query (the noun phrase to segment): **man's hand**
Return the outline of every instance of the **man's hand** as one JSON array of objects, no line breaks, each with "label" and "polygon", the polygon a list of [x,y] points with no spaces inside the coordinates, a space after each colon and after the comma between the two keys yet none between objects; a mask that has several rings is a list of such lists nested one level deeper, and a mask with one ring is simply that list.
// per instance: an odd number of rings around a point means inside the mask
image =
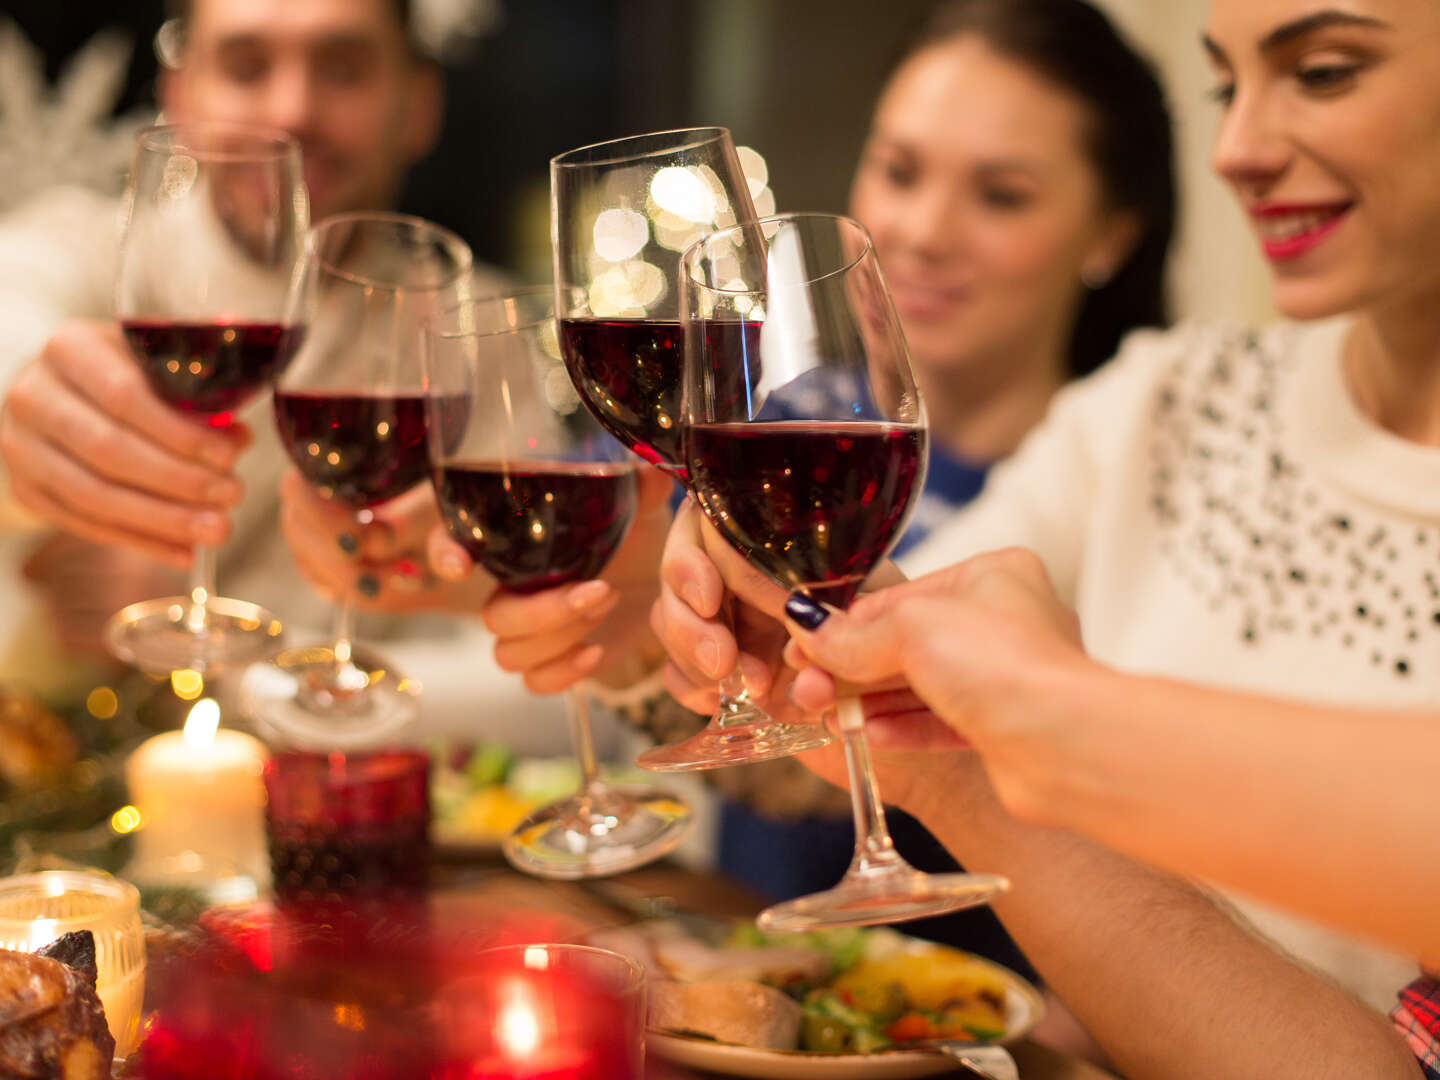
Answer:
[{"label": "man's hand", "polygon": [[94,542],[121,545],[177,566],[188,565],[193,544],[222,544],[231,529],[227,511],[239,503],[244,491],[231,470],[251,438],[243,424],[214,430],[170,407],[150,390],[116,323],[76,320],[63,325],[51,338],[38,358],[22,371],[9,390],[0,419],[0,446],[14,498],[26,509],[52,525]]}]

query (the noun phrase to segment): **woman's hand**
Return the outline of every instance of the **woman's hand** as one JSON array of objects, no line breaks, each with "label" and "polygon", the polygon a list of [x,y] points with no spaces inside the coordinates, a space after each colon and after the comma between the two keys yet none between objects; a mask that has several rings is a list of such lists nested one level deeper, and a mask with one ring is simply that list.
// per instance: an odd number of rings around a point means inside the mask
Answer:
[{"label": "woman's hand", "polygon": [[281,480],[281,526],[299,569],[317,590],[333,600],[352,597],[361,609],[399,613],[427,611],[477,615],[495,589],[494,581],[482,573],[455,581],[444,580],[427,569],[426,541],[440,517],[428,482],[371,510],[368,523],[362,524],[348,505],[320,497],[295,469],[290,469]]},{"label": "woman's hand", "polygon": [[[1037,555],[1015,548],[978,557],[923,578],[863,596],[847,612],[830,614],[801,596],[787,602],[787,624],[793,636],[785,658],[800,669],[791,692],[795,702],[814,712],[829,708],[839,695],[883,686],[866,697],[867,729],[876,749],[934,752],[958,747],[957,735],[980,749],[1001,796],[1017,814],[1031,808],[1036,771],[1053,759],[1066,729],[1055,708],[1066,676],[1089,667],[1074,614],[1059,601]],[[835,767],[816,760],[827,777]]]},{"label": "woman's hand", "polygon": [[[586,676],[620,687],[638,681],[659,662],[660,650],[649,630],[646,615],[657,591],[659,555],[670,520],[668,501],[674,482],[658,469],[642,468],[638,471],[639,497],[635,520],[621,545],[599,578],[524,595],[497,590],[481,610],[486,625],[496,637],[495,659],[502,669],[523,674],[526,687],[536,694],[558,693]],[[429,563],[440,578],[453,582],[466,581],[474,567],[465,549],[452,540],[442,525],[432,531],[428,544]]]}]

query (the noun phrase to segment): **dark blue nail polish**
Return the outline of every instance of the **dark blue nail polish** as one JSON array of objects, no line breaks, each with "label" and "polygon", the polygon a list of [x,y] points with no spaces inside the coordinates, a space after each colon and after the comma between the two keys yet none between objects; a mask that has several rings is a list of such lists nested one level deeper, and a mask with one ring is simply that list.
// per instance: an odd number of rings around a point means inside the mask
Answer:
[{"label": "dark blue nail polish", "polygon": [[354,555],[358,551],[359,545],[359,541],[357,536],[350,532],[340,533],[337,539],[338,545],[342,551],[348,555]]},{"label": "dark blue nail polish", "polygon": [[828,616],[830,612],[817,601],[797,593],[792,593],[786,601],[785,610],[788,617],[801,626],[812,631],[818,629]]}]

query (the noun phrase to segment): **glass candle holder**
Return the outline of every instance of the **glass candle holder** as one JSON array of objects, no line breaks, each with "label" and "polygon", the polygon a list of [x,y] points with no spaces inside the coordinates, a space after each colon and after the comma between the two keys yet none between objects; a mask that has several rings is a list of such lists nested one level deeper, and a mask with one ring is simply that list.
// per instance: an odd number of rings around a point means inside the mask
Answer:
[{"label": "glass candle holder", "polygon": [[0,948],[31,953],[65,934],[88,929],[94,937],[98,972],[97,989],[119,1057],[126,1057],[138,1046],[146,967],[145,946],[139,914],[139,894],[135,887],[118,879],[82,871],[49,871],[0,879]]},{"label": "glass candle holder", "polygon": [[275,897],[279,904],[340,902],[422,893],[427,883],[429,855],[428,755],[412,750],[381,750],[361,753],[289,751],[277,754],[266,763],[264,777],[267,796],[266,827]]},{"label": "glass candle holder", "polygon": [[475,955],[475,973],[440,987],[435,1008],[445,1041],[441,1048],[447,1076],[482,1076],[499,1080],[535,1080],[564,1077],[568,1080],[641,1080],[644,1072],[645,978],[643,967],[628,958],[607,950],[571,944],[531,944],[488,949]]}]

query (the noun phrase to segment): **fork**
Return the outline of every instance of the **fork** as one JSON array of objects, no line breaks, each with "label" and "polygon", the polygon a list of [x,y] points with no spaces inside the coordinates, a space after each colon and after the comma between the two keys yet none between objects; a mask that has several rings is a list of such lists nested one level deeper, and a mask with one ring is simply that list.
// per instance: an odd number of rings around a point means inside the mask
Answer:
[{"label": "fork", "polygon": [[962,1040],[934,1040],[923,1044],[924,1048],[934,1050],[955,1060],[977,1075],[992,1080],[1019,1080],[1018,1068],[1011,1054],[1002,1046],[984,1046]]}]

